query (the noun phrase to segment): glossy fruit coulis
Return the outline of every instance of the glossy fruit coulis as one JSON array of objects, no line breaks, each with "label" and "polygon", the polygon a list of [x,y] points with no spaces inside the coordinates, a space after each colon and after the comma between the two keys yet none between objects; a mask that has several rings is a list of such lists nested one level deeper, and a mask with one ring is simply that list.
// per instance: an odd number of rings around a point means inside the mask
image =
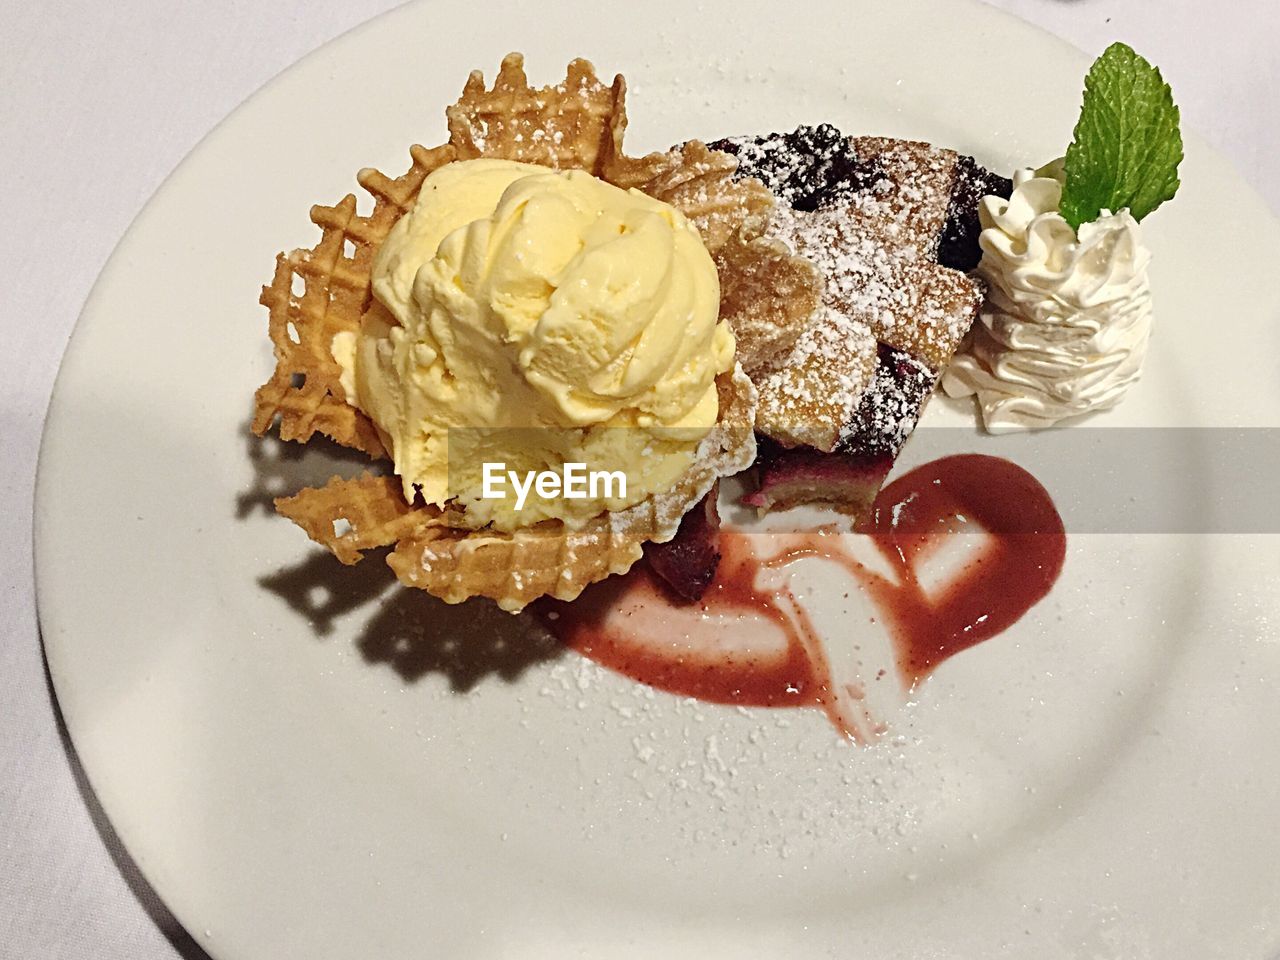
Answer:
[{"label": "glossy fruit coulis", "polygon": [[[833,646],[858,643],[856,620],[847,636],[819,636],[806,605],[825,602],[822,596],[796,596],[785,569],[800,559],[813,558],[839,566],[869,597],[893,640],[897,672],[903,688],[909,690],[948,658],[1009,628],[1053,588],[1064,563],[1066,539],[1062,521],[1048,493],[1029,473],[1004,459],[964,454],[937,460],[911,471],[882,490],[860,534],[720,532],[722,558],[714,580],[699,602],[681,602],[642,563],[626,575],[592,586],[573,604],[545,604],[538,611],[553,634],[585,656],[633,679],[676,694],[717,703],[762,707],[820,707],[844,733],[862,740],[880,729],[864,707],[860,677],[833,680],[831,665]],[[946,547],[967,550],[940,586],[921,575],[929,560]],[[867,563],[869,549],[880,561]]]}]

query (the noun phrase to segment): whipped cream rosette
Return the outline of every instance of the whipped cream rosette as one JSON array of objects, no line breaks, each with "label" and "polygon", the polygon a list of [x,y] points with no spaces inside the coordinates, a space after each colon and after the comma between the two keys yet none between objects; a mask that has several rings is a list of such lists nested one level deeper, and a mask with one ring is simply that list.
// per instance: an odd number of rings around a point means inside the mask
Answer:
[{"label": "whipped cream rosette", "polygon": [[1063,419],[1115,406],[1139,376],[1152,327],[1152,300],[1148,272],[1150,253],[1143,243],[1139,224],[1128,211],[1108,212],[1074,230],[1060,212],[1063,184],[1059,164],[1043,171],[1019,170],[1011,198],[986,197],[980,207],[982,260],[977,271],[989,283],[989,294],[966,353],[956,358],[943,377],[943,387],[950,396],[976,395],[984,424],[992,432],[1049,426]]},{"label": "whipped cream rosette", "polygon": [[988,298],[965,349],[944,375],[941,386],[951,397],[975,395],[982,421],[990,432],[1048,427],[1062,420],[1116,406],[1140,375],[1152,327],[1152,298],[1148,270],[1151,259],[1138,222],[1176,194],[1183,151],[1179,111],[1159,70],[1122,43],[1109,46],[1087,74],[1081,114],[1065,157],[1041,169],[1017,172],[1010,198],[985,196],[980,208],[982,258],[977,270],[989,285]]}]

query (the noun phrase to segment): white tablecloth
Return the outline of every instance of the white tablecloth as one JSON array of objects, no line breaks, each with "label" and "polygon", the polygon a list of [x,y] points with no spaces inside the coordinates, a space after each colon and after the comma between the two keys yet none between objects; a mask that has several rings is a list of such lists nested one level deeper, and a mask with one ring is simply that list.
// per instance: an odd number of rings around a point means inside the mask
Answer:
[{"label": "white tablecloth", "polygon": [[[7,3],[0,38],[0,180],[11,226],[0,264],[1,365],[0,390],[0,568],[0,958],[124,960],[205,956],[147,888],[89,795],[64,742],[43,670],[31,576],[31,497],[41,426],[61,354],[91,284],[118,238],[167,173],[214,124],[278,71],[339,33],[396,4],[387,0],[299,0],[285,4],[227,0],[177,4],[166,0],[53,0],[47,3]],[[1161,66],[1175,88],[1185,122],[1228,154],[1251,182],[1280,210],[1280,116],[1273,103],[1280,75],[1280,9],[1273,0],[1244,0],[1213,4],[1189,0],[997,0],[1006,8],[1096,54],[1111,40],[1124,38]],[[999,56],[993,53],[993,83],[1018,81],[998,76]]]}]

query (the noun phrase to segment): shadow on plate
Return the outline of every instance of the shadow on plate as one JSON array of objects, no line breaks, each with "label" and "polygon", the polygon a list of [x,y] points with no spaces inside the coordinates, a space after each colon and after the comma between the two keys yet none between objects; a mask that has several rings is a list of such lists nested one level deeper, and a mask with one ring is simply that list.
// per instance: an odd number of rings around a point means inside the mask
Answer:
[{"label": "shadow on plate", "polygon": [[274,433],[262,438],[253,435],[247,420],[240,429],[254,473],[254,479],[250,486],[237,496],[234,516],[240,521],[258,512],[274,515],[274,498],[294,494],[304,486],[322,484],[335,475],[351,478],[365,472],[381,472],[380,465],[361,452],[344,447],[317,433],[306,445],[282,441]]},{"label": "shadow on plate", "polygon": [[385,561],[387,550],[370,552],[354,567],[345,567],[326,552],[315,551],[302,563],[259,578],[260,584],[283,599],[290,609],[307,620],[321,637],[333,632],[335,619],[369,606],[371,611],[356,633],[355,645],[366,663],[388,665],[407,683],[415,683],[430,673],[444,674],[454,692],[466,692],[490,677],[513,682],[530,666],[558,658],[565,649],[526,616],[514,616],[481,599],[451,606],[421,591],[400,586]]},{"label": "shadow on plate", "polygon": [[[368,551],[359,563],[346,567],[326,551],[313,550],[299,563],[259,577],[258,583],[282,599],[291,611],[304,618],[321,638],[334,632],[336,620],[368,608],[366,618],[357,629],[355,644],[366,663],[390,666],[406,683],[415,683],[432,672],[446,677],[452,690],[464,693],[489,677],[514,682],[528,666],[556,659],[565,650],[527,616],[511,616],[482,599],[452,606],[420,591],[401,587],[385,561],[388,550]],[[252,484],[236,497],[235,516],[242,520],[259,512],[275,517],[273,499],[311,485],[319,485],[335,474],[352,477],[373,466],[365,456],[318,437],[304,446],[255,436],[243,427],[254,472]]]}]

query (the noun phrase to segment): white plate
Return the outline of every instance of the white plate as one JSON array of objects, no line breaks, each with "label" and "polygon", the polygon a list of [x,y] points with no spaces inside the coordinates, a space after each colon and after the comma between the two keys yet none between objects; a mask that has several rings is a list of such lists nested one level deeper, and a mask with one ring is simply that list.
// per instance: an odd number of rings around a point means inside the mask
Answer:
[{"label": "white plate", "polygon": [[[1002,169],[1055,156],[1069,140],[1087,57],[974,1],[727,5],[670,0],[592,10],[511,0],[484,8],[415,4],[377,19],[304,59],[234,113],[173,174],[124,238],[88,302],[60,375],[42,453],[36,518],[40,604],[48,661],[71,735],[105,809],[150,882],[215,958],[356,957],[899,957],[1262,958],[1280,942],[1280,833],[1274,826],[1280,780],[1279,544],[1270,537],[1074,535],[1058,589],[1011,631],[948,662],[892,720],[892,734],[866,750],[841,742],[817,711],[742,711],[680,701],[551,650],[485,650],[442,673],[441,610],[416,596],[354,606],[311,623],[260,581],[313,555],[297,530],[259,508],[237,516],[241,497],[274,474],[295,485],[324,465],[254,461],[245,429],[252,391],[270,368],[264,312],[254,304],[277,249],[312,243],[307,207],[347,193],[361,165],[400,170],[410,141],[437,142],[466,72],[523,49],[534,80],[549,83],[575,54],[631,80],[632,148],[828,120],[850,131],[917,137],[963,149]],[[1278,426],[1280,315],[1273,292],[1280,228],[1225,163],[1191,137],[1181,197],[1149,222],[1160,324],[1146,379],[1106,425]],[[340,608],[388,586],[375,563],[326,578]],[[964,422],[962,415],[935,402],[929,422]],[[972,436],[973,449],[1001,453],[1000,441]],[[1098,497],[1140,496],[1141,490],[1100,490]]]}]

